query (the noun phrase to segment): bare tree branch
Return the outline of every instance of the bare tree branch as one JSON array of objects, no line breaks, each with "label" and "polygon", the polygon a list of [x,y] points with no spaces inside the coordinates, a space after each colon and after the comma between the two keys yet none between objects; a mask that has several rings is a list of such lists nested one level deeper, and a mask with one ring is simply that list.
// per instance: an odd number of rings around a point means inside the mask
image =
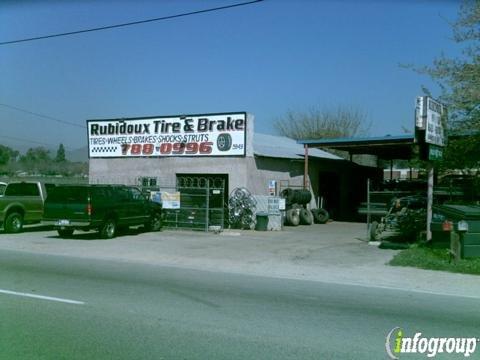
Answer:
[{"label": "bare tree branch", "polygon": [[338,106],[332,109],[312,107],[304,111],[297,111],[289,110],[285,115],[274,122],[274,126],[280,134],[296,140],[307,139],[319,139],[326,138],[347,137],[364,136],[368,134],[371,124],[367,122],[367,113],[358,108],[343,106]]}]

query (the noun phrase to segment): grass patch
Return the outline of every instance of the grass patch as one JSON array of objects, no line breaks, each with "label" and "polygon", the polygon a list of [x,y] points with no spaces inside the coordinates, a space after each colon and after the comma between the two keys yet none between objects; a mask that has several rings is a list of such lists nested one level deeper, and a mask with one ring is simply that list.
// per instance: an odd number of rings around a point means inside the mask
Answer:
[{"label": "grass patch", "polygon": [[450,256],[447,249],[434,249],[419,245],[415,245],[410,248],[402,251],[395,255],[393,259],[388,263],[393,266],[401,266],[414,267],[424,269],[445,271],[457,273],[480,275],[480,258],[466,259],[462,259],[456,262],[454,260],[450,260]]}]

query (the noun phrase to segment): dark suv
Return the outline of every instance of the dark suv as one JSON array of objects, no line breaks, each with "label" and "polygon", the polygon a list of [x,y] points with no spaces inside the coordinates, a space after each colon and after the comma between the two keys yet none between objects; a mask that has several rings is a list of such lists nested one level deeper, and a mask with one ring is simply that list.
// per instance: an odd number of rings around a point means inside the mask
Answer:
[{"label": "dark suv", "polygon": [[161,226],[161,205],[150,201],[137,187],[118,185],[59,185],[49,193],[44,205],[43,224],[54,226],[61,237],[71,236],[75,230],[99,230],[101,238],[114,238],[118,229],[138,225],[144,225],[149,231],[158,231]]}]

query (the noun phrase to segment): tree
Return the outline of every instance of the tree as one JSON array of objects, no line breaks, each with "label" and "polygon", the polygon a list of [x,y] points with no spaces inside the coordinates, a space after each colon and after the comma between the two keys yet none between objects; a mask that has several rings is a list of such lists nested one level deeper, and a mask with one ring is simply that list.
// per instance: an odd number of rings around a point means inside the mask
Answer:
[{"label": "tree", "polygon": [[20,157],[20,162],[24,169],[28,171],[32,171],[35,173],[44,173],[48,168],[52,160],[50,157],[50,151],[42,147],[38,147],[34,148],[29,148],[26,153],[26,154]]},{"label": "tree", "polygon": [[55,162],[64,162],[66,161],[65,150],[64,146],[61,142],[57,151],[55,159]]},{"label": "tree", "polygon": [[443,168],[457,168],[477,169],[480,164],[480,104],[480,0],[466,0],[461,4],[458,20],[452,24],[453,36],[454,41],[461,46],[462,55],[456,58],[448,58],[442,55],[435,59],[432,65],[414,69],[418,72],[429,75],[440,87],[442,92],[439,99],[447,106],[449,114],[449,142],[444,154],[444,160],[439,166]]},{"label": "tree", "polygon": [[6,165],[11,161],[15,161],[19,154],[18,151],[16,151],[7,146],[1,145],[0,146],[0,165]]},{"label": "tree", "polygon": [[25,155],[21,156],[20,161],[23,162],[31,162],[33,163],[42,161],[46,161],[50,160],[50,151],[43,147],[38,147],[34,148],[29,148],[26,153]]},{"label": "tree", "polygon": [[19,152],[6,146],[0,145],[0,174],[10,176],[18,172],[25,172],[29,174],[42,175],[56,175],[71,176],[84,175],[88,173],[88,164],[80,162],[71,162],[66,159],[64,147],[60,144],[55,158],[50,158],[50,151],[43,147],[30,148],[24,155],[19,156]]},{"label": "tree", "polygon": [[319,108],[311,108],[307,111],[288,111],[285,116],[275,121],[274,126],[281,135],[297,140],[306,139],[314,139],[344,137],[350,137],[367,135],[370,125],[366,123],[366,113],[358,108],[339,106],[335,109]]}]

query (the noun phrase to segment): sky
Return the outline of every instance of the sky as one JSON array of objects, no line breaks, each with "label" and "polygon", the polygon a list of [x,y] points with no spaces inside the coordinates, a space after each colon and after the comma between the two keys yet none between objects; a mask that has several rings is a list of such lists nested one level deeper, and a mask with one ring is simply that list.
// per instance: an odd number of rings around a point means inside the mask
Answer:
[{"label": "sky", "polygon": [[[87,146],[86,120],[188,114],[246,111],[255,116],[255,132],[277,134],[273,123],[289,110],[300,111],[316,108],[355,107],[366,113],[370,136],[400,135],[414,128],[414,99],[422,93],[422,86],[429,88],[434,96],[439,94],[437,86],[427,77],[405,68],[400,64],[430,65],[441,53],[455,57],[459,51],[452,39],[451,22],[457,18],[460,2],[443,0],[266,0],[253,4],[213,12],[120,28],[0,46],[0,105],[0,143],[19,149],[44,145],[54,149],[62,142],[69,151]],[[4,1],[0,2],[0,42],[111,25],[189,12],[244,2],[227,0],[97,1],[92,0]],[[30,113],[46,115],[48,119]]]}]

